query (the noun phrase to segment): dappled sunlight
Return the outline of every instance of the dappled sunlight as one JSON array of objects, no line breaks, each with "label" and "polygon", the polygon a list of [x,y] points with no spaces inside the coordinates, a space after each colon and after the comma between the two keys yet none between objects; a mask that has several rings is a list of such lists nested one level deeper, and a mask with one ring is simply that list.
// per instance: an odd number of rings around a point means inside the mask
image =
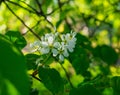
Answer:
[{"label": "dappled sunlight", "polygon": [[[120,91],[120,0],[1,0],[0,3],[0,61],[0,84],[3,83],[0,87],[0,95],[64,95],[119,95]],[[6,89],[3,89],[5,85]]]}]

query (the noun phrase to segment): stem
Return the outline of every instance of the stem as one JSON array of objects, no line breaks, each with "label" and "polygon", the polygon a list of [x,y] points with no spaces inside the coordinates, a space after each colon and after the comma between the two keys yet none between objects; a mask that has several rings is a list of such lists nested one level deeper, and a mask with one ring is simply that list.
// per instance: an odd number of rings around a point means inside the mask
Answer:
[{"label": "stem", "polygon": [[74,87],[70,79],[69,75],[63,65],[60,63],[60,64],[62,68],[65,72],[66,76],[71,87],[72,89]]},{"label": "stem", "polygon": [[32,74],[31,75],[32,77],[41,82],[42,80]]},{"label": "stem", "polygon": [[[38,68],[35,70],[34,71],[31,76],[35,78],[38,78],[36,76],[38,73]],[[48,59],[49,61],[49,59],[51,55],[51,52],[43,62],[44,64]],[[39,77],[37,80],[39,79],[39,81],[40,81]],[[43,63],[42,65],[44,65]]]},{"label": "stem", "polygon": [[24,1],[19,0],[21,1],[20,2],[24,3],[26,5],[38,14],[39,12],[34,8],[28,4]]},{"label": "stem", "polygon": [[52,22],[51,22],[47,19],[47,15],[44,14],[41,3],[37,0],[36,0],[36,4],[37,3],[40,10],[40,15],[44,17],[47,22],[54,28],[54,26]]},{"label": "stem", "polygon": [[41,2],[40,4],[39,0],[36,0],[36,2],[40,10],[40,13],[43,14],[43,9],[42,11]]},{"label": "stem", "polygon": [[10,8],[6,2],[3,3],[7,6],[7,7],[12,13],[15,17],[16,16],[16,18],[20,20],[23,25],[27,28],[28,28],[29,31],[40,40],[41,40],[39,36],[28,26],[27,26],[23,20],[18,16],[17,16],[14,11]]},{"label": "stem", "polygon": [[31,13],[36,13],[36,10],[35,12],[29,9],[24,7],[17,3],[9,0],[7,0],[8,2],[14,5],[16,5],[30,12]]},{"label": "stem", "polygon": [[46,58],[43,62],[43,64],[48,60],[49,60],[50,57],[52,53],[49,53]]},{"label": "stem", "polygon": [[[33,29],[40,23],[40,19],[33,27],[30,28]],[[21,35],[23,35],[27,34],[29,31],[28,29],[26,32]]]}]

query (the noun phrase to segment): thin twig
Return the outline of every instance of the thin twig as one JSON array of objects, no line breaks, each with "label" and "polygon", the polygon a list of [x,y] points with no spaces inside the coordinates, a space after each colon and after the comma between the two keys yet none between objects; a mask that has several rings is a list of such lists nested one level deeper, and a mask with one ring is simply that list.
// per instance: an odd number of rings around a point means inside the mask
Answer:
[{"label": "thin twig", "polygon": [[59,1],[61,0],[58,0],[58,5],[61,12],[62,10],[62,8],[61,8],[63,4]]},{"label": "thin twig", "polygon": [[36,2],[40,10],[40,13],[43,14],[43,9],[42,11],[41,3],[37,0],[36,1]]},{"label": "thin twig", "polygon": [[[46,14],[48,16],[52,14],[56,11],[65,5],[65,4],[68,4],[70,2],[70,0],[67,1],[63,3],[60,3],[60,0],[58,0],[58,2],[59,4],[58,4],[59,7],[55,9],[49,13]],[[71,0],[72,1],[72,0]]]},{"label": "thin twig", "polygon": [[[58,4],[60,12],[61,15],[62,11],[62,6],[67,3],[67,4],[71,1],[69,0],[63,3],[59,0],[58,0]],[[65,19],[64,17],[65,22],[70,30],[74,30],[72,28],[72,26],[68,21],[66,16]]]},{"label": "thin twig", "polygon": [[33,75],[31,75],[32,77],[41,82],[42,80],[37,77]]},{"label": "thin twig", "polygon": [[48,16],[52,14],[59,9],[59,7],[55,9],[49,13],[45,14]]},{"label": "thin twig", "polygon": [[71,87],[72,89],[73,87],[73,85],[70,79],[69,75],[63,65],[60,63],[61,66],[65,72],[66,76]]},{"label": "thin twig", "polygon": [[[30,28],[33,29],[39,24],[41,20],[38,20],[40,21],[36,21],[38,22],[32,27]],[[29,31],[28,29],[26,32],[21,35],[23,35],[27,34]]]},{"label": "thin twig", "polygon": [[54,28],[54,26],[52,22],[51,22],[47,19],[47,15],[44,14],[41,4],[38,0],[36,0],[36,4],[37,3],[40,10],[40,15],[43,16],[46,21]]},{"label": "thin twig", "polygon": [[31,13],[37,13],[33,11],[27,8],[26,8],[19,4],[15,2],[8,0],[6,0],[10,3],[16,5],[30,12]]},{"label": "thin twig", "polygon": [[27,26],[23,20],[17,15],[15,13],[8,5],[5,1],[4,3],[7,7],[12,13],[15,17],[16,15],[16,18],[20,20],[23,25],[27,28],[28,28],[29,31],[40,40],[41,40],[39,36],[28,26]]},{"label": "thin twig", "polygon": [[34,8],[28,4],[24,1],[19,1],[23,3],[33,10],[38,14],[40,13]]}]

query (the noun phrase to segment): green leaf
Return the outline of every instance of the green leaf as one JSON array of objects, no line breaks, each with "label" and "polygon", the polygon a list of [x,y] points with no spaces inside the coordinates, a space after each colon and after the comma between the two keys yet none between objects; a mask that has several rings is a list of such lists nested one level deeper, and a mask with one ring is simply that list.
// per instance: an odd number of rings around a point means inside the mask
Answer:
[{"label": "green leaf", "polygon": [[8,80],[4,78],[3,80],[2,76],[0,76],[0,95],[20,95],[20,94],[13,84]]},{"label": "green leaf", "polygon": [[24,57],[26,58],[28,70],[33,69],[33,70],[37,68],[36,60],[39,58],[40,58],[40,56],[36,54],[28,54]]},{"label": "green leaf", "polygon": [[[28,95],[29,89],[29,83],[26,71],[26,65],[24,57],[22,53],[7,39],[2,35],[0,35],[0,77],[1,75],[3,79],[9,80],[12,85],[16,88],[21,95]],[[1,94],[4,95],[6,94]],[[9,95],[8,93],[7,95]]]},{"label": "green leaf", "polygon": [[55,60],[53,56],[52,57],[50,53],[46,55],[46,54],[40,56],[41,62],[42,63],[46,64],[44,65],[49,65],[50,64]]},{"label": "green leaf", "polygon": [[16,47],[21,49],[25,47],[27,43],[25,39],[19,31],[8,31],[8,33],[7,31],[5,35],[7,36],[7,37]]},{"label": "green leaf", "polygon": [[90,62],[88,61],[90,61],[88,57],[87,53],[84,48],[80,47],[81,46],[76,46],[73,53],[70,54],[69,59],[69,60],[74,68],[77,74],[84,74],[84,72],[86,72],[87,68],[88,70],[89,64]]},{"label": "green leaf", "polygon": [[111,47],[106,45],[101,45],[103,46],[97,46],[93,51],[94,56],[97,57],[101,58],[104,62],[108,63],[108,65],[113,64],[115,64],[116,60],[117,62],[118,56],[118,55],[115,50]]},{"label": "green leaf", "polygon": [[64,33],[69,33],[71,30],[68,24],[64,24]]},{"label": "green leaf", "polygon": [[105,45],[104,44],[101,48],[101,56],[103,60],[109,64],[113,64],[117,61],[118,57],[117,53],[116,52],[112,47]]},{"label": "green leaf", "polygon": [[106,75],[110,74],[110,70],[109,66],[100,65],[99,67],[101,71],[104,75]]},{"label": "green leaf", "polygon": [[58,28],[62,22],[64,20],[59,20],[56,24],[56,28]]},{"label": "green leaf", "polygon": [[91,43],[88,39],[88,38],[78,33],[76,36],[77,40],[75,48],[73,53],[70,53],[69,60],[74,68],[77,74],[84,74],[85,73],[89,66],[90,61],[88,53],[88,51],[92,50]]},{"label": "green leaf", "polygon": [[39,76],[46,88],[48,89],[53,93],[55,93],[53,94],[60,92],[58,91],[63,91],[64,87],[63,81],[60,75],[56,70],[52,68],[53,69],[49,68],[39,67]]},{"label": "green leaf", "polygon": [[29,70],[33,69],[34,71],[36,69],[39,63],[43,63],[47,65],[51,64],[54,60],[54,59],[51,55],[47,54],[49,55],[42,55],[32,54],[28,54],[26,55],[25,56],[26,60],[28,69]]},{"label": "green leaf", "polygon": [[91,47],[91,43],[88,38],[83,35],[82,35],[78,33],[77,33],[76,37],[77,39],[77,45],[79,45],[84,48],[89,50],[93,49]]},{"label": "green leaf", "polygon": [[116,76],[112,78],[111,81],[111,85],[114,91],[115,95],[120,95],[116,93],[120,93],[120,76]]},{"label": "green leaf", "polygon": [[96,88],[91,85],[88,84],[77,88],[74,88],[71,90],[69,95],[101,95],[99,91],[96,89],[94,89]]}]

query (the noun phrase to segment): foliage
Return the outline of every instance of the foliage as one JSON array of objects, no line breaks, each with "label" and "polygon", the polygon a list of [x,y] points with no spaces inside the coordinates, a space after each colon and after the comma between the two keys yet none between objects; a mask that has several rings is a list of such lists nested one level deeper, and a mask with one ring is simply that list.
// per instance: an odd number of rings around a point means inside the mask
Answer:
[{"label": "foliage", "polygon": [[[0,35],[0,45],[1,43],[0,50],[0,89],[3,89],[0,91],[0,95],[14,95],[12,94],[18,95],[22,94],[24,95],[28,95],[29,91],[29,82],[26,72],[27,69],[26,69],[24,56],[22,54],[9,40],[6,40],[8,39],[2,36],[4,35]],[[24,86],[24,90],[23,88]]]},{"label": "foliage", "polygon": [[0,3],[0,67],[0,95],[89,95],[119,95],[120,91],[120,70],[120,57],[120,18],[120,0],[1,0]]}]

